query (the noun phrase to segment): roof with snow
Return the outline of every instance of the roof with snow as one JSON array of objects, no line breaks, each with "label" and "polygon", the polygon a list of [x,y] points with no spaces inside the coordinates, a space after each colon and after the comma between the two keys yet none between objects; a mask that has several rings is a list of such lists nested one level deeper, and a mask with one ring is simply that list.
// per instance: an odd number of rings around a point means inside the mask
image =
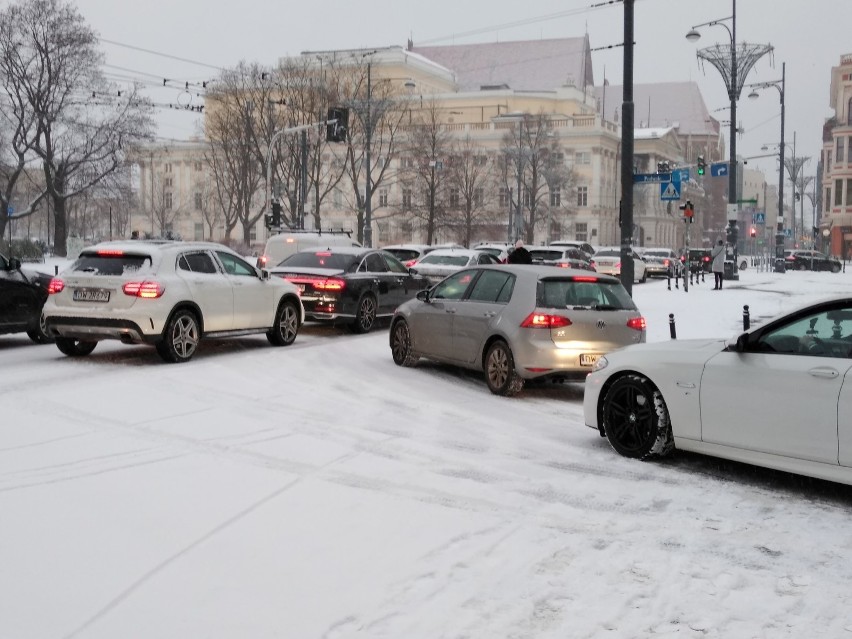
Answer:
[{"label": "roof with snow", "polygon": [[594,85],[594,81],[588,36],[583,37],[440,46],[411,46],[409,50],[452,70],[456,75],[460,91],[475,91],[491,88],[506,88],[517,91],[550,91],[563,86],[575,86],[581,88]]},{"label": "roof with snow", "polygon": [[[672,127],[677,128],[680,135],[719,135],[721,123],[710,115],[697,84],[693,82],[666,82],[668,83],[634,84],[634,119],[636,128]],[[621,85],[607,85],[594,88],[605,118],[609,120],[617,120],[621,112],[623,100],[623,91]]]}]

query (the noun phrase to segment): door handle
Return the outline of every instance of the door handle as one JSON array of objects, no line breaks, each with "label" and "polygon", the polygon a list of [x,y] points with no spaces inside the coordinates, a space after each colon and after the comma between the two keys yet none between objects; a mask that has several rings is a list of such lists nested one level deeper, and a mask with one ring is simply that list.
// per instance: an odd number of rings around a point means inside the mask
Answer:
[{"label": "door handle", "polygon": [[496,312],[492,311],[487,311],[489,312],[484,312],[483,316],[490,318],[495,316],[496,314]]},{"label": "door handle", "polygon": [[839,377],[839,372],[833,368],[825,367],[818,367],[808,370],[809,374],[813,376],[831,379]]},{"label": "door handle", "polygon": [[447,313],[454,314],[456,313],[456,309],[454,308],[449,308],[445,309],[446,314]]}]

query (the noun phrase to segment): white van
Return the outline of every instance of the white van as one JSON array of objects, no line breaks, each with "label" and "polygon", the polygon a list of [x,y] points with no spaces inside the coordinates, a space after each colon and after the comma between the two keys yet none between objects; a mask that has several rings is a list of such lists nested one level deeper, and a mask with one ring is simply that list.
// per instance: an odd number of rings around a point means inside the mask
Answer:
[{"label": "white van", "polygon": [[287,257],[305,248],[318,247],[328,247],[351,246],[360,247],[361,245],[346,232],[334,232],[292,231],[278,234],[268,238],[263,255],[258,258],[257,266],[261,268],[270,268],[276,266]]}]

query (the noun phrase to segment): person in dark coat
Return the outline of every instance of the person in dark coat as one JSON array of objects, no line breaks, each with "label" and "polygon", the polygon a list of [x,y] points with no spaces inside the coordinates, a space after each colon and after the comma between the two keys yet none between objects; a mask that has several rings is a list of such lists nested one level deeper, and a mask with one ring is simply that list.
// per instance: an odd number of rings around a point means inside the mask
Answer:
[{"label": "person in dark coat", "polygon": [[722,285],[724,277],[725,249],[724,244],[722,239],[719,239],[716,246],[711,250],[712,266],[712,270],[714,274],[715,284],[713,290],[722,290]]},{"label": "person in dark coat", "polygon": [[513,251],[508,255],[507,262],[514,264],[532,264],[532,258],[530,253],[524,246],[522,241],[518,240]]}]

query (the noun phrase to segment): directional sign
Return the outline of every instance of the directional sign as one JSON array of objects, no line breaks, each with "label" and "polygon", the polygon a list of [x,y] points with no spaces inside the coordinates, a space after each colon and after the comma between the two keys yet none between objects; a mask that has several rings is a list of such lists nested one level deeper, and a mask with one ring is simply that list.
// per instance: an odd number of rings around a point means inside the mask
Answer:
[{"label": "directional sign", "polygon": [[765,224],[765,212],[757,212],[753,213],[753,223],[756,224]]},{"label": "directional sign", "polygon": [[672,173],[655,173],[653,174],[633,174],[633,180],[634,184],[639,183],[651,182],[654,183],[667,183],[672,181]]},{"label": "directional sign", "polygon": [[681,196],[681,182],[676,182],[660,183],[660,199],[663,201],[679,200]]},{"label": "directional sign", "polygon": [[720,162],[718,163],[712,163],[710,169],[711,167],[711,173],[710,171],[712,177],[723,177],[728,176],[728,162]]},{"label": "directional sign", "polygon": [[690,177],[690,172],[688,168],[683,168],[681,169],[675,169],[672,173],[672,182],[678,182],[689,181]]}]

